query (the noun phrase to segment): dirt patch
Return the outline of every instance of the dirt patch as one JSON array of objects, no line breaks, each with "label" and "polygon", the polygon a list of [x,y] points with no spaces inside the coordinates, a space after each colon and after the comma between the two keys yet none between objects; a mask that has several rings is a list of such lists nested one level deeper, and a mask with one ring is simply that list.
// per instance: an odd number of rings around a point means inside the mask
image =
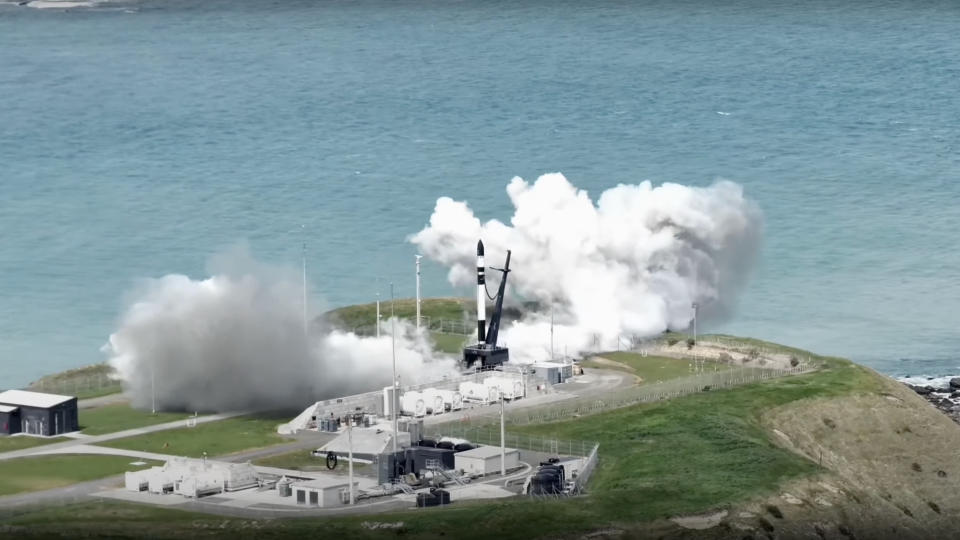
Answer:
[{"label": "dirt patch", "polygon": [[709,514],[674,517],[669,520],[682,527],[688,529],[701,530],[713,528],[721,523],[728,513],[725,509],[717,512]]},{"label": "dirt patch", "polygon": [[637,371],[634,368],[626,364],[606,358],[598,356],[592,356],[589,360],[601,365],[617,368],[633,372]]}]

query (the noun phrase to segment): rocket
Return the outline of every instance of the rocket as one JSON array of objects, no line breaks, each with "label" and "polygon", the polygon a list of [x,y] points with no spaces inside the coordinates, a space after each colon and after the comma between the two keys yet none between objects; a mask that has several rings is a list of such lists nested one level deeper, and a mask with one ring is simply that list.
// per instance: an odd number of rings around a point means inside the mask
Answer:
[{"label": "rocket", "polygon": [[477,246],[477,313],[478,335],[478,342],[482,343],[485,342],[485,330],[486,326],[485,315],[485,302],[486,298],[484,248],[482,240],[479,240]]}]

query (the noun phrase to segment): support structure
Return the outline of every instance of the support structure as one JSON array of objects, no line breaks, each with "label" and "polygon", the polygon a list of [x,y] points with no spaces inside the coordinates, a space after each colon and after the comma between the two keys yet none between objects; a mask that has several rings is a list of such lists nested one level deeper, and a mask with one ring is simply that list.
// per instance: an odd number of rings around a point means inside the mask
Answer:
[{"label": "support structure", "polygon": [[511,253],[508,249],[504,268],[490,268],[502,272],[502,276],[496,298],[494,311],[488,326],[486,322],[486,290],[484,248],[482,241],[477,243],[477,295],[478,343],[464,348],[463,358],[465,366],[469,369],[473,368],[474,364],[479,362],[481,369],[488,368],[502,364],[509,359],[509,353],[507,348],[498,346],[497,341],[501,319],[503,302],[509,269]]}]

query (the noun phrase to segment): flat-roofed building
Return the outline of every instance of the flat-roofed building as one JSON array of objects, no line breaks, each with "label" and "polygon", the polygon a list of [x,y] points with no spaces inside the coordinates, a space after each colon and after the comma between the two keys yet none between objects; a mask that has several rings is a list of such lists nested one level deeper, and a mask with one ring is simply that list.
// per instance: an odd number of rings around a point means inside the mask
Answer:
[{"label": "flat-roofed building", "polygon": [[0,433],[10,434],[19,432],[36,435],[51,436],[78,430],[77,397],[20,390],[8,390],[0,394]]}]

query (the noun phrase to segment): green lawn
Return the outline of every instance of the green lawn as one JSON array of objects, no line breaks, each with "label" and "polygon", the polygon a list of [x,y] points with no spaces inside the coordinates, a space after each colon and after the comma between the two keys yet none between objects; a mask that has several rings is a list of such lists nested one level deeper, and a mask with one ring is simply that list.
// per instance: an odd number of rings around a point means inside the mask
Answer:
[{"label": "green lawn", "polygon": [[239,417],[201,424],[191,428],[180,428],[120,439],[102,443],[102,445],[118,448],[200,458],[206,452],[209,457],[229,454],[245,450],[270,446],[289,441],[276,434],[277,425],[289,420],[288,416],[269,417],[261,415]]},{"label": "green lawn", "polygon": [[159,413],[153,414],[149,411],[134,409],[127,404],[115,404],[89,409],[80,409],[79,414],[79,420],[82,432],[88,435],[97,435],[115,432],[133,428],[146,426],[186,419],[188,415],[183,413]]},{"label": "green lawn", "polygon": [[0,453],[23,449],[48,444],[70,440],[64,437],[50,438],[45,438],[19,435],[17,436],[6,436],[0,437]]},{"label": "green lawn", "polygon": [[[421,316],[428,319],[435,320],[441,319],[459,321],[463,320],[465,315],[472,313],[473,305],[471,300],[456,298],[427,298],[421,300]],[[346,329],[351,329],[357,327],[373,327],[376,320],[376,303],[342,307],[329,311],[323,317],[334,324]],[[395,314],[398,318],[407,319],[414,319],[416,311],[415,299],[396,299],[393,305]],[[386,321],[391,312],[391,302],[388,298],[381,301],[381,318]]]},{"label": "green lawn", "polygon": [[436,332],[431,332],[431,337],[433,341],[435,349],[442,352],[453,354],[461,354],[466,341],[471,337],[459,334],[451,334]]},{"label": "green lawn", "polygon": [[[613,364],[605,364],[590,360],[583,362],[584,367],[591,368],[619,369],[638,376],[646,383],[662,381],[692,375],[690,360],[658,356],[643,356],[638,353],[626,352],[612,352],[599,355],[609,360],[623,364],[624,368]],[[706,361],[704,369],[709,371],[730,369],[728,365],[710,361]]]},{"label": "green lawn", "polygon": [[159,463],[152,462],[142,466],[129,465],[137,458],[111,456],[89,455],[59,455],[23,458],[0,461],[0,495],[6,495],[57,488],[85,481],[93,480],[129,471],[142,469]]}]

